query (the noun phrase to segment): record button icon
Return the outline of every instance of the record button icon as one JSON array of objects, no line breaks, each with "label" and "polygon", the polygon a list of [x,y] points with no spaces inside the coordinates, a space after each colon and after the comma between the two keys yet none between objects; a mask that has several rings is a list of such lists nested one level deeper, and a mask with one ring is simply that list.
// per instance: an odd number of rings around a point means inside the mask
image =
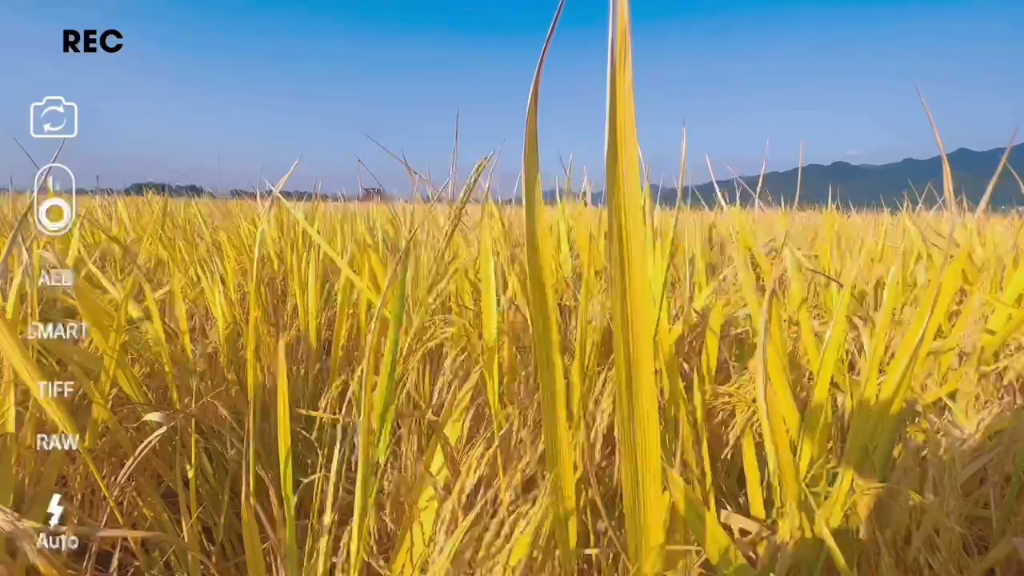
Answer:
[{"label": "record button icon", "polygon": [[77,209],[77,197],[74,174],[65,166],[60,164],[47,164],[38,171],[35,178],[33,188],[33,205],[37,228],[41,233],[51,236],[61,236],[70,230],[74,222]]}]

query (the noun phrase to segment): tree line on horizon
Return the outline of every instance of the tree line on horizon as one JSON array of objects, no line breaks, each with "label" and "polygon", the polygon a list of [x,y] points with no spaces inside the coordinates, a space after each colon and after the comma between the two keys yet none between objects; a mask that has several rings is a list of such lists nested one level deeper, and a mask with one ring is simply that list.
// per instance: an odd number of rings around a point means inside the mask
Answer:
[{"label": "tree line on horizon", "polygon": [[[804,206],[823,206],[829,203],[860,208],[894,207],[907,201],[935,205],[942,196],[942,162],[939,156],[926,159],[908,159],[881,165],[853,164],[839,160],[828,165],[810,164],[798,168],[706,182],[698,185],[683,187],[681,200],[678,187],[650,184],[651,195],[661,206],[673,206],[679,201],[694,207],[716,205],[719,194],[727,202],[747,206],[755,204],[793,206],[797,201]],[[962,148],[948,154],[956,195],[970,204],[978,203],[996,172],[1005,148],[977,151]],[[225,198],[255,201],[259,196],[254,189],[231,189],[221,194],[199,185],[148,182],[132,184],[123,188],[78,188],[80,195],[166,196],[178,198]],[[1003,210],[1024,207],[1024,143],[1013,147],[990,200],[990,209]],[[364,187],[358,195],[333,194],[302,190],[282,190],[281,195],[291,201],[366,202],[390,202],[404,200],[400,195],[377,188]],[[605,204],[605,190],[592,190],[584,195],[577,190],[568,192],[598,207]],[[543,192],[545,202],[554,203],[567,192],[563,188],[551,188]],[[518,198],[501,198],[497,202],[508,205],[520,203]]]}]

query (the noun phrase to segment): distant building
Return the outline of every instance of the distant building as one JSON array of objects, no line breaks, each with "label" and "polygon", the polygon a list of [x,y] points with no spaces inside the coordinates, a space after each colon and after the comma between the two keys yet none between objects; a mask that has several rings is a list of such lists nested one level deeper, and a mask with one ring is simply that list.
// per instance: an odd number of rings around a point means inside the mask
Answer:
[{"label": "distant building", "polygon": [[388,194],[381,188],[370,188],[364,187],[358,199],[359,202],[390,202],[391,200]]}]

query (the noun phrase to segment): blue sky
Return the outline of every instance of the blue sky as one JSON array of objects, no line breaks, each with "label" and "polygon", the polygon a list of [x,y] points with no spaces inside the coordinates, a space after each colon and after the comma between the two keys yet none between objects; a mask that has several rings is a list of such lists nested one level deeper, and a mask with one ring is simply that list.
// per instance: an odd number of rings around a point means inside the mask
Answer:
[{"label": "blue sky", "polygon": [[[275,181],[300,153],[304,159],[290,188],[309,188],[319,175],[326,191],[356,187],[356,155],[390,188],[406,189],[404,171],[363,135],[368,134],[392,149],[404,151],[415,168],[438,175],[448,171],[457,110],[461,115],[461,169],[467,173],[474,159],[505,145],[498,171],[503,192],[510,191],[521,162],[523,123],[529,84],[556,1],[547,0],[342,0],[315,2],[152,0],[49,1],[5,0],[0,10],[3,87],[0,91],[0,179],[30,185],[35,170],[12,140],[17,137],[38,160],[49,159],[55,142],[29,138],[28,104],[49,95],[61,95],[80,106],[80,131],[61,157],[82,183],[114,185],[145,180],[199,183],[214,188],[249,187],[261,173]],[[758,171],[766,139],[771,139],[769,169],[795,167],[801,140],[809,162],[879,163],[935,155],[935,144],[914,90],[915,80],[926,94],[948,147],[987,149],[1005,145],[1015,125],[1024,119],[1024,76],[1013,53],[1024,11],[1021,1],[960,1],[756,2],[634,0],[634,24],[638,126],[642,147],[655,177],[677,173],[681,125],[690,127],[692,180],[705,181],[704,153],[711,156],[717,176]],[[546,71],[541,100],[541,157],[548,176],[559,171],[558,156],[573,154],[599,181],[603,157],[607,7],[599,0],[569,0]],[[126,36],[119,54],[71,55],[61,53],[63,28],[117,28]]]}]

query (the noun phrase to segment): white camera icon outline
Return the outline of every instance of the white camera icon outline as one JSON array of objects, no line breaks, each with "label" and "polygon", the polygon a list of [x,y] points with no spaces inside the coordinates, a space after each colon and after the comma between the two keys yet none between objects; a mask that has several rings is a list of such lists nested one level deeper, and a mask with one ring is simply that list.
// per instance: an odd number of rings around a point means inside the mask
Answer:
[{"label": "white camera icon outline", "polygon": [[[42,139],[75,138],[78,133],[78,109],[77,104],[67,101],[63,96],[47,96],[40,101],[32,103],[30,107],[30,133],[33,138]],[[43,117],[52,112],[57,112],[64,117],[60,125],[55,127]],[[42,125],[41,127],[37,126],[37,118]],[[36,112],[41,108],[41,112]]]},{"label": "white camera icon outline", "polygon": [[[61,236],[70,231],[77,213],[77,195],[75,178],[71,170],[62,164],[53,163],[44,166],[39,169],[35,176],[32,197],[36,226],[39,232],[45,235],[53,237]],[[39,197],[40,188],[44,186],[49,187],[48,180],[53,169],[62,170],[68,175],[71,184],[70,195],[70,204],[63,198],[52,196],[40,202]],[[50,219],[48,215],[49,208],[58,207],[62,213],[60,219],[55,221]]]}]

